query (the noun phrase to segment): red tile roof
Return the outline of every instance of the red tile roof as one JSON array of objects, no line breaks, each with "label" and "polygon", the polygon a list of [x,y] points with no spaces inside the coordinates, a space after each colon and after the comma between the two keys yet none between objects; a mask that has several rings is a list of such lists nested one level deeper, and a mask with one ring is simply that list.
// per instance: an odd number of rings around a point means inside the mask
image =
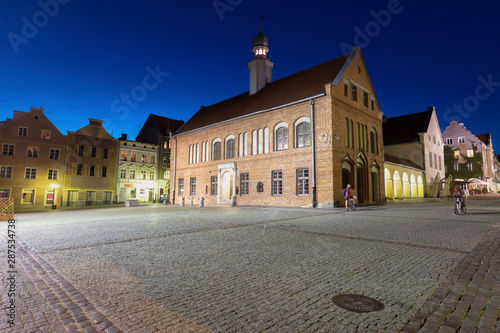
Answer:
[{"label": "red tile roof", "polygon": [[476,135],[478,138],[488,146],[490,144],[491,136],[489,132],[488,134],[484,134]]},{"label": "red tile roof", "polygon": [[274,81],[267,85],[255,94],[251,95],[247,92],[228,99],[207,107],[203,107],[190,119],[186,123],[176,134],[180,134],[240,117],[281,106],[325,93],[325,85],[334,81],[337,76],[341,71],[352,53],[351,53],[278,80]]}]

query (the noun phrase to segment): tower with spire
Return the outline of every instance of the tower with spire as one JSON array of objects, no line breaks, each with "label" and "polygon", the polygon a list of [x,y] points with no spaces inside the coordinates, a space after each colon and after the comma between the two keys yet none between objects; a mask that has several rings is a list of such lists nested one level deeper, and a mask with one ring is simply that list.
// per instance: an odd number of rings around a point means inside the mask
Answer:
[{"label": "tower with spire", "polygon": [[250,85],[249,92],[251,96],[256,93],[266,85],[272,81],[272,71],[273,65],[268,56],[269,49],[268,44],[268,38],[264,34],[262,30],[262,21],[263,17],[261,15],[261,23],[260,30],[253,40],[253,53],[252,60],[248,64],[250,75]]}]

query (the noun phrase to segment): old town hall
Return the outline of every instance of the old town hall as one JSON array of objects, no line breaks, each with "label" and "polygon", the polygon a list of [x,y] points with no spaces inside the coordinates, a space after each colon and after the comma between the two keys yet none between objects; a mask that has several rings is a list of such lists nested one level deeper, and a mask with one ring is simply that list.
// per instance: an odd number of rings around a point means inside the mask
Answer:
[{"label": "old town hall", "polygon": [[350,183],[360,203],[372,203],[384,200],[382,124],[382,114],[360,48],[354,48],[351,53],[278,80],[272,81],[273,63],[269,56],[269,42],[261,29],[253,41],[253,57],[248,64],[250,80],[249,91],[207,107],[202,107],[171,139],[172,194],[175,203],[179,203],[181,197],[196,204],[203,198],[205,204],[223,204],[330,207],[344,205],[343,188]]}]

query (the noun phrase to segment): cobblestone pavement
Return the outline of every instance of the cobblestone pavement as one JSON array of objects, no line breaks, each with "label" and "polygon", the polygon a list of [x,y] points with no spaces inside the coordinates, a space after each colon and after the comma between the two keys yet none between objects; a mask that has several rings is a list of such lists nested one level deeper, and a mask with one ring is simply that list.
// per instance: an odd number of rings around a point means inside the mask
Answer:
[{"label": "cobblestone pavement", "polygon": [[[361,207],[354,213],[342,210],[256,207],[183,207],[162,205],[111,209],[65,210],[16,214],[15,326],[7,324],[11,272],[7,267],[7,222],[0,222],[0,240],[1,268],[0,300],[6,312],[0,313],[0,331],[5,332],[339,332],[500,332],[500,201],[494,198],[468,200],[468,215],[453,216],[451,200],[410,204]],[[332,297],[341,294],[360,294],[376,299],[386,305],[382,311],[363,313],[350,312],[333,304]]]}]

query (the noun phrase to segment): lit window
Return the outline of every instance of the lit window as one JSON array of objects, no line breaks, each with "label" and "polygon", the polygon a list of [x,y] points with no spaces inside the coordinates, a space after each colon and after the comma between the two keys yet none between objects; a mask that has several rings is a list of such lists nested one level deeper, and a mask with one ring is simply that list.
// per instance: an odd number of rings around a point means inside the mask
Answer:
[{"label": "lit window", "polygon": [[42,130],[42,133],[41,138],[44,139],[50,139],[51,133],[51,131],[49,130]]},{"label": "lit window", "polygon": [[131,156],[131,162],[136,162],[136,153],[133,153],[132,151]]},{"label": "lit window", "polygon": [[460,157],[460,151],[456,150],[458,151],[454,151],[454,158],[457,159]]},{"label": "lit window", "polygon": [[151,164],[155,164],[155,155],[151,155]]},{"label": "lit window", "polygon": [[121,160],[123,161],[127,161],[127,152],[122,152],[121,156],[122,154]]},{"label": "lit window", "polygon": [[32,146],[28,147],[27,155],[28,157],[32,157],[37,158],[38,156],[38,147],[30,147]]},{"label": "lit window", "polygon": [[474,157],[474,151],[472,150],[467,150],[467,157]]}]

